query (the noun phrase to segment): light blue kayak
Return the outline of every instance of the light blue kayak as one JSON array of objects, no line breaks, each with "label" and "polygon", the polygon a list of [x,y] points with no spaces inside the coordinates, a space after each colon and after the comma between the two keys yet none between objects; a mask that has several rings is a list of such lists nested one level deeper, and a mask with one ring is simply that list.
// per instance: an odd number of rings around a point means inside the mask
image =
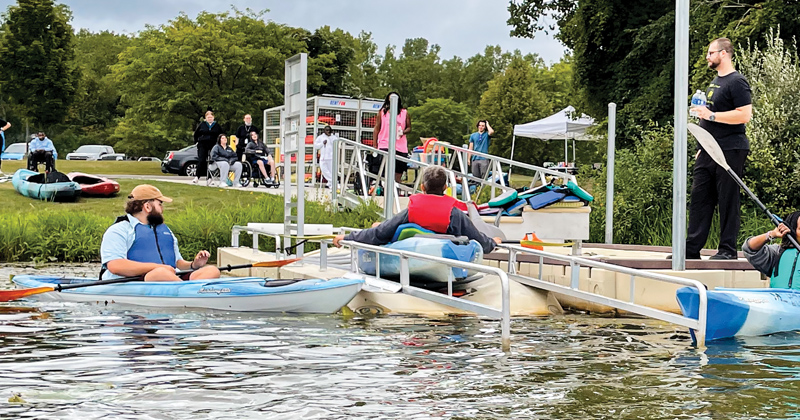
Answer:
[{"label": "light blue kayak", "polygon": [[[144,282],[140,281],[74,288],[32,295],[41,300],[77,302],[95,302],[106,305],[125,304],[165,308],[204,308],[231,311],[249,311],[311,313],[334,313],[347,304],[360,290],[364,282],[360,279],[337,278],[328,280],[316,279],[277,280],[254,277],[233,277],[220,279],[174,282]],[[33,288],[98,281],[95,279],[17,275],[12,280],[18,288]]]},{"label": "light blue kayak", "polygon": [[[407,251],[466,262],[481,263],[483,256],[482,246],[476,241],[472,240],[464,245],[458,245],[449,239],[427,238],[423,236],[416,236],[391,243],[383,246],[388,249]],[[446,283],[448,278],[448,271],[452,270],[455,279],[463,279],[473,274],[462,268],[450,268],[444,264],[416,259],[409,259],[409,270],[410,278],[414,281],[421,282]],[[400,278],[400,258],[396,256],[381,254],[379,263],[380,277],[395,280]],[[376,275],[376,253],[358,250],[358,268],[367,275]]]},{"label": "light blue kayak", "polygon": [[[718,288],[712,291],[707,291],[708,309],[706,336],[706,341],[742,336],[755,336],[800,330],[800,291],[788,289],[736,289]],[[699,297],[697,289],[688,287],[677,289],[677,299],[684,316],[698,320],[699,306]],[[692,338],[696,341],[695,334],[691,330]]]},{"label": "light blue kayak", "polygon": [[81,193],[81,188],[78,183],[72,181],[64,175],[65,182],[59,182],[45,183],[46,174],[32,171],[25,169],[19,169],[14,174],[12,178],[12,185],[22,195],[30,198],[51,201],[67,201],[77,199]]}]

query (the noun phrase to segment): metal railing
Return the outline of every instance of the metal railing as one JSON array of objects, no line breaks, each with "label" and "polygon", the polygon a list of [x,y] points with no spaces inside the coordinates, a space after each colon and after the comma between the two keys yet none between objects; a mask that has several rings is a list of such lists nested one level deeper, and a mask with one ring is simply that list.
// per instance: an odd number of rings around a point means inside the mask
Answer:
[{"label": "metal railing", "polygon": [[[335,210],[341,205],[356,206],[367,200],[377,196],[377,188],[370,192],[370,185],[381,185],[386,186],[386,177],[388,152],[350,140],[340,138],[334,141],[334,159],[332,168],[333,176],[331,191],[331,199]],[[506,191],[511,189],[501,178],[501,183],[494,183],[490,180],[477,178],[449,167],[444,166],[448,179],[448,185],[455,190],[459,177],[462,188],[461,199],[466,202],[471,200],[467,183],[471,181],[492,188],[492,197],[495,197],[495,189]],[[421,176],[416,176],[411,186],[399,183],[395,183],[394,191],[384,191],[383,194],[394,194],[392,208],[385,209],[384,217],[388,218],[400,211],[399,198],[401,194],[408,196],[412,194],[420,193]],[[382,162],[377,173],[370,172],[364,163],[365,157],[370,154],[382,157]],[[405,162],[412,169],[434,166],[434,164],[415,160],[407,157],[396,156],[397,161]],[[355,178],[361,186],[360,191],[349,191],[350,178]]]},{"label": "metal railing", "polygon": [[[561,255],[522,247],[518,245],[502,244],[497,247],[509,250],[508,265],[509,278],[523,284],[599,304],[604,305],[683,326],[694,330],[698,346],[703,347],[705,343],[707,316],[707,295],[705,285],[699,281],[639,270],[574,256]],[[698,320],[638,304],[634,302],[635,295],[636,277],[640,277],[658,281],[698,288],[699,300]],[[593,267],[630,275],[630,289],[627,301],[608,297],[586,291],[579,290],[580,272],[580,267]],[[565,286],[549,282],[541,279],[544,265],[544,258],[567,262],[571,270],[570,285]],[[532,254],[539,257],[539,278],[530,277],[517,274],[516,267],[516,257],[518,253]]]},{"label": "metal railing", "polygon": [[[511,173],[513,168],[524,169],[535,173],[528,188],[534,188],[538,184],[543,185],[549,183],[548,177],[561,179],[563,184],[572,181],[577,185],[577,181],[574,175],[568,173],[528,164],[497,156],[479,152],[440,141],[435,141],[430,144],[433,150],[434,162],[441,162],[443,152],[450,156],[447,162],[447,168],[462,174],[466,174],[462,178],[462,191],[467,191],[465,202],[469,200],[468,181],[480,183],[475,195],[479,196],[485,186],[493,187],[497,185],[494,181],[498,174],[503,174],[502,165],[508,165],[508,173]],[[487,171],[483,178],[479,178],[471,176],[466,176],[470,171],[470,156],[481,157],[489,161],[491,171]],[[497,180],[501,185],[505,186],[504,176],[500,176]],[[493,173],[491,180],[489,172]],[[446,150],[453,152],[447,154]],[[494,190],[491,195],[494,197]]]},{"label": "metal railing", "polygon": [[[341,241],[342,245],[350,248],[351,272],[358,272],[357,259],[357,251],[362,250],[375,253],[376,267],[375,278],[380,278],[380,255],[388,255],[400,257],[400,292],[414,297],[468,311],[495,319],[499,319],[501,324],[501,337],[503,350],[507,351],[510,347],[510,292],[509,275],[500,268],[460,261],[413,252],[396,250],[379,246],[369,245],[351,241]],[[460,268],[498,276],[501,284],[501,308],[499,309],[453,296],[453,283],[455,279],[451,270],[447,280],[449,293],[445,294],[431,291],[410,285],[409,259],[436,262],[452,268]]]}]

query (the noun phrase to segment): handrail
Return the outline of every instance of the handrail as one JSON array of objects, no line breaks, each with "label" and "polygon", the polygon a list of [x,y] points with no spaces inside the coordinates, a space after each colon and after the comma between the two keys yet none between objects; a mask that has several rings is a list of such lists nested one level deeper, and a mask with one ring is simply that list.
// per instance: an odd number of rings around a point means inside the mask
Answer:
[{"label": "handrail", "polygon": [[[508,351],[510,347],[510,290],[509,275],[500,268],[407,251],[398,250],[346,240],[340,243],[351,249],[351,271],[357,272],[357,265],[356,250],[363,250],[379,254],[392,255],[400,258],[400,284],[404,293],[447,305],[469,310],[478,314],[494,318],[499,318],[501,323],[501,337],[503,350]],[[501,309],[499,310],[480,304],[452,297],[452,283],[454,279],[452,273],[448,277],[448,292],[446,299],[442,294],[415,287],[410,285],[410,276],[408,264],[409,259],[421,260],[444,264],[450,267],[462,268],[479,272],[497,275],[501,283]],[[380,258],[376,255],[376,277],[380,279]]]},{"label": "handrail", "polygon": [[[481,157],[489,161],[492,169],[492,173],[502,173],[502,169],[501,164],[509,165],[509,172],[511,172],[511,168],[518,168],[525,169],[535,172],[528,188],[533,188],[538,181],[541,185],[548,184],[547,176],[561,178],[564,185],[570,180],[577,185],[577,181],[574,175],[521,162],[516,161],[502,157],[480,152],[466,148],[453,145],[447,142],[439,141],[431,142],[434,156],[434,161],[440,161],[443,150],[448,149],[454,152],[448,163],[448,168],[452,169],[457,162],[461,173],[470,173],[469,160],[470,155]],[[480,188],[475,194],[479,195],[483,187],[483,182],[482,182]],[[487,181],[488,171],[482,180]],[[465,181],[462,188],[468,188]],[[480,178],[474,178],[476,181]]]},{"label": "handrail", "polygon": [[[371,180],[380,183],[385,177],[388,152],[347,139],[339,138],[333,142],[335,157],[332,168],[333,176],[331,191],[331,199],[335,210],[342,200],[349,200],[355,204],[362,200],[368,200],[376,195],[376,191],[369,195],[367,190]],[[443,167],[448,177],[448,184],[455,189],[457,176],[461,178],[462,188],[462,201],[471,201],[467,181],[473,181],[491,188],[505,191],[513,188],[506,186],[503,180],[499,184],[463,173],[448,167]],[[397,183],[393,192],[395,198],[392,213],[386,212],[383,216],[387,218],[401,210],[398,202],[399,192],[403,191],[408,194],[413,194],[421,192],[420,185],[421,177],[417,177],[412,187]],[[363,160],[363,154],[371,154],[384,157],[377,175],[366,170]],[[346,185],[351,176],[357,176],[362,187],[361,194],[351,194],[343,188],[339,191],[339,185]],[[396,156],[396,160],[423,167],[438,166],[427,162],[423,162],[400,156]],[[348,157],[347,151],[353,151]],[[384,194],[391,193],[385,191]]]},{"label": "handrail", "polygon": [[[703,348],[705,341],[707,318],[707,295],[705,285],[700,281],[644,271],[570,255],[561,255],[510,244],[502,244],[497,247],[509,250],[508,267],[509,277],[514,280],[530,286],[564,294],[599,304],[613,307],[690,328],[694,330],[698,345]],[[635,277],[641,277],[696,288],[699,295],[699,305],[698,320],[634,303]],[[598,295],[590,292],[579,290],[580,267],[589,267],[598,268],[630,275],[630,290],[628,301]],[[564,286],[531,277],[519,275],[516,271],[516,255],[520,252],[539,256],[539,277],[541,277],[544,258],[548,258],[569,263],[571,270],[570,287]]]}]

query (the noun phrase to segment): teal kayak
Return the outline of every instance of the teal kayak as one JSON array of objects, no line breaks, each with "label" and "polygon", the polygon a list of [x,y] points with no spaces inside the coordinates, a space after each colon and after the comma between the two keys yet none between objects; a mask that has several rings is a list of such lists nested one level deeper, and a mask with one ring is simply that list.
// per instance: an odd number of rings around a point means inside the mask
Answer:
[{"label": "teal kayak", "polygon": [[72,201],[77,199],[81,193],[81,188],[78,183],[72,181],[65,175],[58,172],[52,172],[48,174],[35,172],[25,169],[19,169],[14,174],[12,178],[12,185],[21,195],[31,198],[52,201]]}]

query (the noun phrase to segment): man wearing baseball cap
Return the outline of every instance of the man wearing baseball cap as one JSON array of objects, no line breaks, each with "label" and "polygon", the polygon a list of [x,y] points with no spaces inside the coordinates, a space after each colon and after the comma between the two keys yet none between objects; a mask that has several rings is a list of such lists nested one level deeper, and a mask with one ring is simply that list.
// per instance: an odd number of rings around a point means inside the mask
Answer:
[{"label": "man wearing baseball cap", "polygon": [[143,276],[145,281],[182,281],[176,274],[176,270],[195,270],[189,275],[188,280],[212,279],[219,277],[220,271],[214,266],[206,264],[210,255],[206,250],[200,251],[191,262],[184,260],[180,254],[177,239],[163,222],[163,203],[170,203],[172,199],[163,195],[159,189],[151,185],[145,184],[133,188],[125,209],[126,215],[118,217],[115,223],[107,229],[104,234],[100,250],[102,263],[101,278],[106,279],[134,276]]}]

